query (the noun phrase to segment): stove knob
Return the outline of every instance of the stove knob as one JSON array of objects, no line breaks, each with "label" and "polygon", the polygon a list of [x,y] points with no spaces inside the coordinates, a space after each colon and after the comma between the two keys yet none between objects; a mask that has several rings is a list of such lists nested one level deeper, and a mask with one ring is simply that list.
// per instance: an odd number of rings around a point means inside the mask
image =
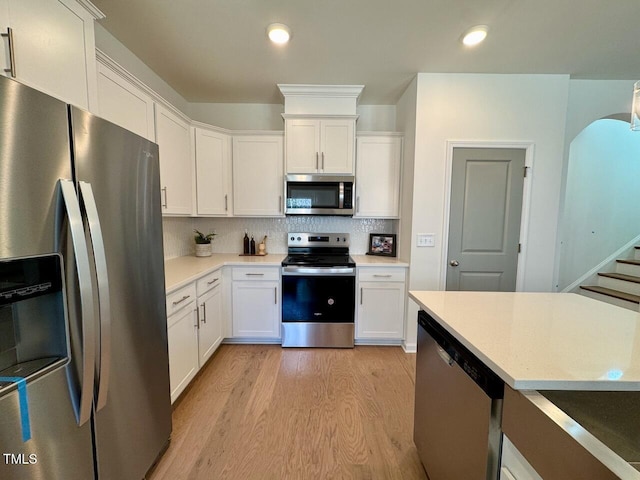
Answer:
[{"label": "stove knob", "polygon": [[339,242],[340,240],[339,236],[338,238],[337,236],[336,241]]},{"label": "stove knob", "polygon": [[343,237],[343,242],[346,242],[347,241],[346,237]]},{"label": "stove knob", "polygon": [[292,236],[291,238],[290,236],[290,240],[293,241],[295,240],[295,237]]},{"label": "stove knob", "polygon": [[297,241],[301,241],[302,240],[301,237],[297,237]]}]

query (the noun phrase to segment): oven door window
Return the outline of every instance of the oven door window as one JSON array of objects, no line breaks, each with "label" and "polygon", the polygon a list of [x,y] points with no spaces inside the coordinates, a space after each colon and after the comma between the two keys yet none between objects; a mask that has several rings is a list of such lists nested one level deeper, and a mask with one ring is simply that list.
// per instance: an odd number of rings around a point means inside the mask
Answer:
[{"label": "oven door window", "polygon": [[282,276],[283,287],[282,322],[311,322],[334,323],[350,323],[354,321],[355,301],[355,276]]},{"label": "oven door window", "polygon": [[335,183],[312,183],[314,184],[305,183],[289,182],[287,185],[287,208],[325,208],[336,209],[340,207],[339,190],[339,184]]}]

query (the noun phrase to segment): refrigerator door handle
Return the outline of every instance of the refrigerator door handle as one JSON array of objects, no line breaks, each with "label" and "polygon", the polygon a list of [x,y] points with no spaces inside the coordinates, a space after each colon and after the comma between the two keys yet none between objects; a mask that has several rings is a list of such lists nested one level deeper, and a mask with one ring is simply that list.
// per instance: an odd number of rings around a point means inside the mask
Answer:
[{"label": "refrigerator door handle", "polygon": [[99,340],[100,347],[99,356],[98,382],[96,411],[100,411],[106,404],[109,384],[111,353],[111,319],[109,286],[105,248],[97,207],[90,182],[79,181],[81,197],[83,201],[92,242],[97,283],[100,321]]},{"label": "refrigerator door handle", "polygon": [[75,398],[73,386],[71,387],[73,403],[77,422],[79,426],[85,424],[91,417],[93,398],[95,366],[95,326],[93,293],[88,252],[83,222],[78,199],[74,185],[70,180],[60,180],[59,183],[69,224],[76,263],[81,308],[82,322],[82,384],[79,399]]}]

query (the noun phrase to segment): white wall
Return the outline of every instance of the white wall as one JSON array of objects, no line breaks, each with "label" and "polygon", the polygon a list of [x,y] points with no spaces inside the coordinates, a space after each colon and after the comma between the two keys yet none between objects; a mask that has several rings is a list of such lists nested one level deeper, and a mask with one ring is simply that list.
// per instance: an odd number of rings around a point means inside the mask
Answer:
[{"label": "white wall", "polygon": [[640,135],[630,130],[628,122],[613,120],[597,120],[577,135],[571,144],[569,158],[561,247],[558,284],[560,289],[564,289],[600,263],[621,247],[634,239],[640,232]]},{"label": "white wall", "polygon": [[560,289],[559,270],[564,250],[562,243],[562,239],[567,231],[563,220],[564,216],[566,196],[566,185],[568,177],[568,162],[571,142],[581,131],[594,121],[617,114],[625,114],[630,120],[633,88],[633,81],[607,80],[589,80],[571,79],[569,86],[569,95],[566,120],[564,159],[562,177],[560,211],[556,254],[556,269],[554,277],[554,284],[556,289]]},{"label": "white wall", "polygon": [[[399,221],[398,232],[399,243],[398,248],[398,257],[410,263],[412,238],[413,187],[414,181],[414,167],[416,136],[417,80],[416,76],[404,92],[396,107],[396,126],[399,131],[404,132],[404,139],[400,205],[401,217]],[[417,316],[418,306],[413,300],[407,299],[405,314],[405,350],[410,351],[416,351],[417,325]],[[409,271],[409,288],[412,284],[411,279],[415,267],[411,265]],[[416,271],[421,270],[415,266]]]},{"label": "white wall", "polygon": [[101,50],[137,78],[165,99],[175,107],[184,113],[188,115],[189,105],[187,101],[125,46],[114,37],[96,21],[95,28],[95,36],[96,48]]},{"label": "white wall", "polygon": [[[189,115],[195,120],[233,130],[284,130],[284,122],[281,115],[284,111],[284,104],[246,104],[198,103],[191,103]],[[357,109],[358,119],[356,125],[357,131],[395,131],[396,105],[359,105]]]},{"label": "white wall", "polygon": [[[502,142],[530,142],[534,145],[533,166],[530,178],[531,198],[527,237],[521,239],[526,256],[524,267],[523,289],[529,291],[551,291],[553,287],[556,235],[563,157],[563,144],[569,85],[569,76],[563,75],[428,74],[419,74],[417,81],[417,107],[416,128],[411,263],[411,289],[442,289],[443,250],[446,239],[445,206],[449,193],[446,189],[447,141]],[[436,233],[436,248],[417,248],[414,239],[417,232]]]}]

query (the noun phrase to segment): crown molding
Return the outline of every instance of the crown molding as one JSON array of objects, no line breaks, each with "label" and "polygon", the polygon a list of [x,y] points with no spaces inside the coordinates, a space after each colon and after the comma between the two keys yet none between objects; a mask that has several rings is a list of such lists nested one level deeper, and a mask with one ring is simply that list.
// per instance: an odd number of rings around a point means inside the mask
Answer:
[{"label": "crown molding", "polygon": [[320,97],[349,98],[358,99],[365,85],[316,85],[294,84],[276,84],[284,97]]}]

